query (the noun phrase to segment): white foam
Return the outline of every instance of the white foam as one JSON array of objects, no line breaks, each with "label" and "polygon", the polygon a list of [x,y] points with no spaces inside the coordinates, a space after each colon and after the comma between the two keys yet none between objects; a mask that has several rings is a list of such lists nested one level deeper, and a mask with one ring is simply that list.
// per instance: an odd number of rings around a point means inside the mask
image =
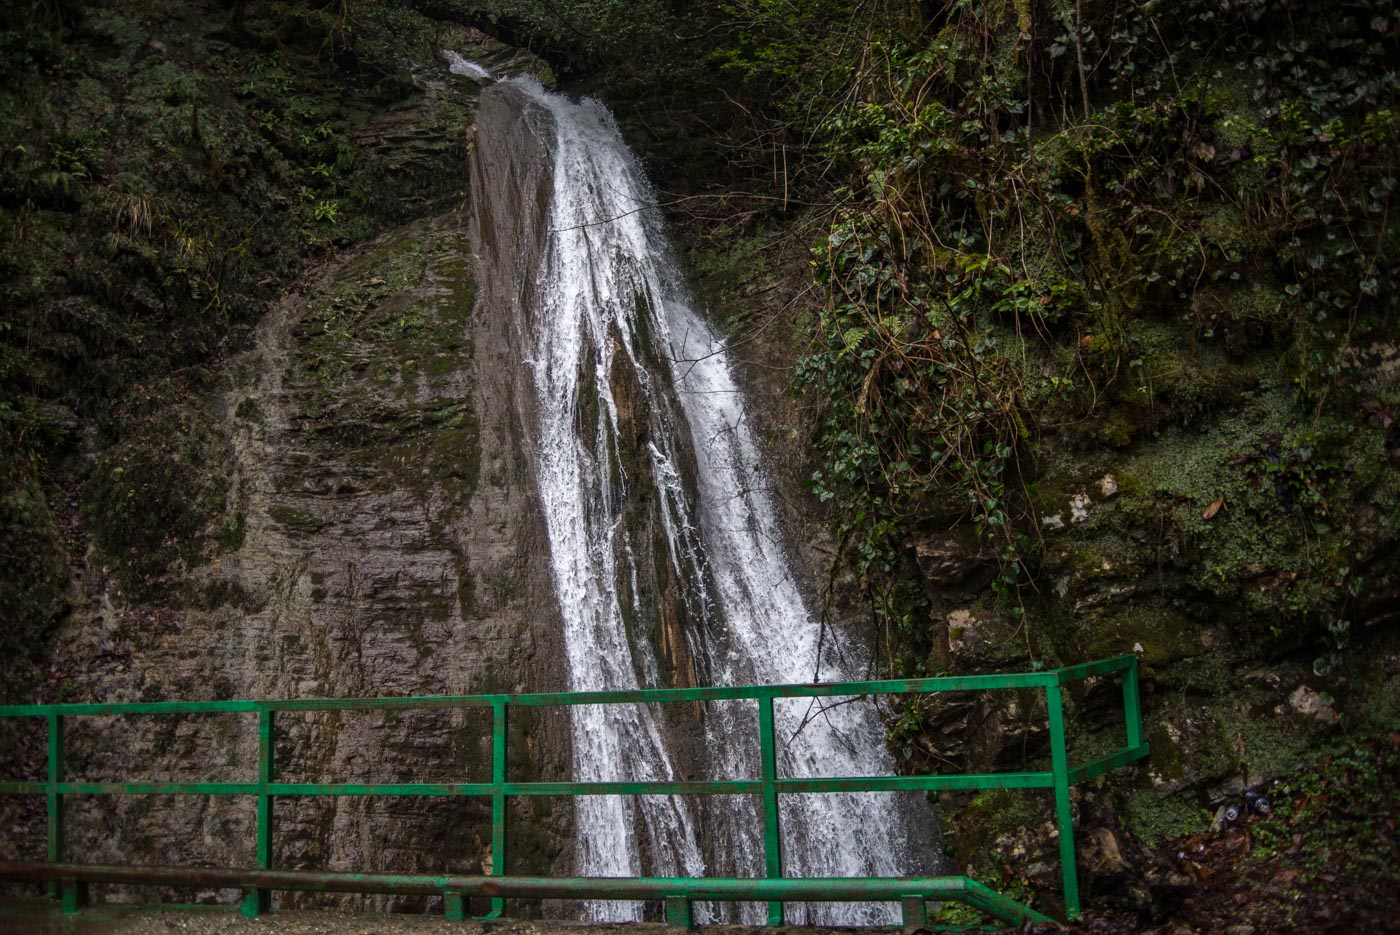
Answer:
[{"label": "white foam", "polygon": [[485,68],[477,63],[465,58],[458,52],[451,50],[442,50],[442,54],[449,64],[450,73],[474,79],[494,80],[492,74]]}]

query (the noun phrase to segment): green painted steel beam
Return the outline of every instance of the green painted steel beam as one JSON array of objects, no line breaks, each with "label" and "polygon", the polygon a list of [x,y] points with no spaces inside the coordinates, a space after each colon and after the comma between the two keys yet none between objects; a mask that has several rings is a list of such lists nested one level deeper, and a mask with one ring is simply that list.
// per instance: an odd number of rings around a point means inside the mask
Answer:
[{"label": "green painted steel beam", "polygon": [[268,793],[278,797],[336,796],[359,797],[368,796],[403,797],[488,796],[492,794],[492,784],[488,783],[286,783],[272,782],[267,787]]},{"label": "green painted steel beam", "polygon": [[[52,788],[59,795],[200,795],[221,796],[268,795],[275,797],[484,797],[496,795],[497,786],[492,783],[291,783],[160,781],[95,781],[73,780],[52,784],[42,781],[0,782],[0,794],[47,794]],[[1052,772],[876,777],[833,777],[773,780],[775,791],[782,794],[809,794],[872,791],[876,792],[1052,788]],[[712,781],[592,782],[507,782],[499,785],[500,794],[506,797],[534,797],[600,795],[761,795],[766,790],[762,780],[718,780]],[[1099,773],[1140,757],[1141,753],[1115,762]]]},{"label": "green painted steel beam", "polygon": [[503,784],[503,793],[508,796],[638,795],[693,795],[758,794],[762,792],[762,782],[757,780],[728,780],[724,781],[623,781],[577,782],[552,781],[542,782],[515,782]]},{"label": "green painted steel beam", "polygon": [[519,707],[548,707],[596,704],[700,702],[765,698],[855,697],[864,695],[1036,688],[1058,683],[1066,669],[1034,673],[1013,673],[828,683],[583,692],[536,693],[509,695],[424,696],[268,701],[242,700],[191,702],[101,703],[0,706],[0,717],[65,715],[70,716],[151,715],[281,712],[362,711],[413,708],[491,707],[502,702]]},{"label": "green painted steel beam", "polygon": [[[64,801],[58,785],[63,781],[65,772],[64,729],[64,718],[51,712],[47,717],[47,785],[46,792],[47,838],[46,854],[49,861],[59,862],[65,859]],[[69,906],[68,895],[64,893],[64,906]],[[51,886],[49,895],[58,895]]]},{"label": "green painted steel beam", "polygon": [[964,892],[969,881],[961,877],[870,878],[780,878],[552,877],[469,875],[441,873],[396,874],[392,873],[203,867],[130,866],[35,862],[0,861],[0,880],[73,880],[91,883],[186,886],[235,889],[244,886],[264,886],[276,889],[334,892],[421,894],[452,892],[468,896],[503,896],[525,898],[600,898],[626,900],[681,898],[723,901],[751,901],[776,896],[804,901],[896,901],[912,893],[931,899],[957,896]]},{"label": "green painted steel beam", "polygon": [[901,920],[903,928],[906,932],[911,932],[928,927],[928,901],[921,895],[916,894],[912,895],[906,894],[901,897]]},{"label": "green painted steel beam", "polygon": [[[266,794],[277,797],[486,797],[495,794],[492,783],[271,783],[265,786],[255,782],[67,781],[53,785],[59,795],[193,795],[234,796]],[[1052,788],[1053,774],[1046,772],[997,774],[961,774],[941,776],[851,777],[774,780],[774,788],[782,794],[809,794],[871,791],[884,792],[946,790]],[[538,797],[596,795],[718,795],[763,794],[764,788],[761,780],[730,780],[722,781],[594,782],[508,782],[500,788],[505,797]],[[1134,751],[1123,751],[1073,770],[1076,783],[1146,755],[1144,747]],[[0,794],[46,794],[52,786],[42,781],[0,782]]]},{"label": "green painted steel beam", "polygon": [[698,688],[525,694],[510,696],[511,704],[526,707],[544,707],[587,704],[664,703],[772,698],[853,697],[877,694],[924,693],[955,691],[971,691],[1042,687],[1057,682],[1053,674],[1046,672],[951,676],[914,679]]},{"label": "green painted steel beam", "polygon": [[861,878],[554,878],[515,876],[478,876],[443,874],[401,874],[214,868],[135,867],[0,861],[0,878],[15,880],[54,880],[95,883],[233,888],[248,887],[296,891],[478,896],[531,899],[678,900],[702,901],[791,901],[850,902],[924,900],[980,901],[988,912],[1007,921],[1047,921],[1045,917],[965,877]]},{"label": "green painted steel beam", "polygon": [[775,786],[780,793],[826,793],[860,791],[878,791],[882,792],[992,789],[1022,789],[1049,788],[1053,786],[1053,774],[1046,772],[1029,772],[1025,773],[979,774],[963,774],[928,776],[919,775],[887,777],[776,779]]},{"label": "green painted steel beam", "polygon": [[261,787],[257,782],[237,783],[233,782],[137,781],[66,781],[57,784],[57,791],[63,795],[207,795],[220,796],[257,794]]},{"label": "green painted steel beam", "polygon": [[1100,775],[1148,756],[1150,747],[1145,743],[1133,748],[1125,748],[1111,754],[1069,769],[1069,781],[1071,785]]},{"label": "green painted steel beam", "polygon": [[1065,735],[1062,689],[1057,685],[1045,689],[1048,717],[1052,763],[1054,796],[1063,889],[1067,916],[1072,920],[1079,918],[1080,910],[1071,799],[1069,790],[1071,784]]},{"label": "green painted steel beam", "polygon": [[1146,748],[1143,739],[1138,666],[1135,662],[1123,671],[1122,692],[1126,739],[1126,746],[1130,748],[1141,747]]},{"label": "green painted steel beam", "polygon": [[667,925],[687,929],[694,928],[692,901],[682,896],[666,897],[664,904],[664,910]]},{"label": "green painted steel beam", "polygon": [[966,897],[963,901],[995,917],[1008,921],[1017,926],[1024,926],[1028,923],[1043,923],[1054,924],[1054,920],[972,879],[964,878],[966,890]]},{"label": "green painted steel beam", "polygon": [[[275,798],[307,796],[490,796],[492,803],[492,876],[484,878],[436,877],[430,886],[421,875],[320,875],[331,886],[357,892],[404,892],[402,881],[453,897],[450,913],[461,914],[463,895],[490,895],[493,917],[500,916],[506,897],[547,898],[662,899],[683,919],[693,899],[768,901],[770,923],[781,924],[784,900],[892,899],[901,901],[910,917],[918,916],[917,899],[957,899],[1015,923],[1046,918],[964,878],[918,878],[938,881],[937,892],[915,889],[875,896],[861,887],[908,882],[885,880],[800,881],[783,878],[778,795],[868,791],[913,791],[1050,788],[1054,792],[1066,910],[1073,919],[1080,912],[1069,787],[1149,755],[1143,737],[1138,658],[1127,655],[1043,672],[835,683],[625,691],[262,701],[172,702],[3,706],[0,717],[43,717],[48,725],[48,769],[46,779],[0,781],[0,794],[44,795],[48,814],[48,867],[63,859],[64,796],[72,795],[256,795],[258,871],[232,871],[245,891],[244,914],[266,912],[270,890],[307,888],[273,869]],[[1051,771],[921,776],[778,778],[774,705],[779,698],[856,698],[873,694],[997,690],[1037,687],[1045,691],[1051,750]],[[506,876],[506,800],[511,796],[761,794],[766,880],[605,880],[521,878]],[[508,707],[553,707],[574,705],[697,702],[747,699],[758,702],[761,777],[753,780],[660,782],[510,782],[507,773]],[[276,783],[274,717],[277,712],[370,711],[410,708],[488,708],[492,710],[492,779],[487,783]],[[257,714],[259,749],[256,782],[69,781],[64,774],[64,723],[72,716]],[[1071,768],[1066,745],[1062,686],[1077,680],[1121,673],[1126,746],[1111,754]],[[439,882],[480,879],[493,889],[442,891]],[[77,907],[79,889],[64,887],[65,906]],[[825,883],[838,887],[817,895],[801,888]],[[151,868],[96,868],[104,871],[142,874]],[[162,872],[202,874],[203,870],[156,867]],[[74,884],[95,879],[79,875]]]},{"label": "green painted steel beam", "polygon": [[[273,780],[275,761],[275,713],[269,706],[263,706],[258,713],[258,766],[255,851],[258,869],[267,870],[273,866],[274,852],[274,797],[269,788]],[[254,886],[246,889],[242,905],[242,914],[246,917],[254,918],[271,909],[271,889]]]},{"label": "green painted steel beam", "polygon": [[491,708],[497,696],[488,695],[469,696],[399,696],[341,699],[309,699],[287,700],[271,702],[272,709],[279,712],[363,711],[388,710],[403,708],[441,709],[446,708]]},{"label": "green painted steel beam", "polygon": [[1136,662],[1136,656],[1127,654],[1109,659],[1041,672],[1008,673],[904,679],[799,684],[584,692],[532,693],[513,695],[450,695],[266,701],[252,700],[42,704],[0,706],[0,717],[220,714],[256,714],[266,710],[282,712],[363,711],[415,708],[493,707],[502,703],[525,707],[567,706],[584,704],[667,703],[774,698],[843,697],[884,694],[995,690],[1045,687],[1097,675],[1126,670]]},{"label": "green painted steel beam", "polygon": [[1094,676],[1104,675],[1136,668],[1138,656],[1130,653],[1104,659],[1051,670],[1045,673],[1051,675],[1060,686]]},{"label": "green painted steel beam", "polygon": [[74,914],[89,904],[89,884],[83,880],[65,879],[61,883],[61,907],[63,914],[68,915]]},{"label": "green painted steel beam", "polygon": [[[776,747],[774,703],[772,698],[760,698],[758,705],[763,831],[766,876],[771,879],[783,878],[780,814],[776,782],[778,771]],[[768,906],[766,925],[783,926],[784,907],[781,900],[771,900]]]},{"label": "green painted steel beam", "polygon": [[[499,699],[493,706],[492,729],[492,772],[491,795],[492,799],[491,876],[504,876],[507,871],[507,835],[508,813],[505,799],[508,775],[509,706],[505,701]],[[505,910],[504,898],[494,897],[486,918],[491,919],[500,918]]]}]

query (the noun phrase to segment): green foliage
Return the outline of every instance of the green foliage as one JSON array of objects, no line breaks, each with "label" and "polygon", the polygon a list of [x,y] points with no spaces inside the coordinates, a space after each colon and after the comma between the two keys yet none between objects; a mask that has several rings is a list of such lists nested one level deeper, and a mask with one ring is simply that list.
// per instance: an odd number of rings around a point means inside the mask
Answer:
[{"label": "green foliage", "polygon": [[[971,522],[1003,563],[998,588],[1014,613],[1041,560],[1029,487],[1050,452],[1142,443],[1174,425],[1210,426],[1259,385],[1258,360],[1293,388],[1286,432],[1214,454],[1213,473],[1241,472],[1241,500],[1259,509],[1228,518],[1240,536],[1232,554],[1205,528],[1181,561],[1228,572],[1204,583],[1226,597],[1259,565],[1296,578],[1251,603],[1249,612],[1313,633],[1340,631],[1351,592],[1336,576],[1369,546],[1337,530],[1336,513],[1373,498],[1354,483],[1349,451],[1374,460],[1381,433],[1357,420],[1355,406],[1375,390],[1361,349],[1394,335],[1400,231],[1391,203],[1400,167],[1395,137],[1400,29],[1385,5],[1361,0],[1282,21],[1256,5],[1199,1],[1165,7],[1115,3],[1058,8],[956,5],[915,40],[891,16],[871,26],[857,66],[786,58],[745,38],[733,44],[734,64],[786,81],[806,97],[789,102],[789,120],[819,113],[813,139],[825,174],[847,181],[815,265],[827,298],[798,378],[825,407],[815,439],[822,463],[812,485],[820,499],[838,504],[841,541],[877,608],[907,640],[916,637],[921,594],[896,582],[910,569],[909,544],[925,526]],[[836,48],[856,25],[834,5],[824,5],[833,22],[812,42]],[[749,14],[770,10],[770,40],[792,24],[762,3],[750,3]],[[917,641],[903,666],[927,651]]]},{"label": "green foliage", "polygon": [[824,468],[812,474],[812,489],[821,501],[841,500],[838,537],[853,550],[855,569],[875,597],[877,610],[908,639],[921,625],[922,596],[896,582],[904,570],[901,544],[921,522],[971,520],[980,535],[1001,547],[1007,560],[1001,584],[1015,584],[1020,541],[1009,513],[1007,476],[1025,432],[1019,400],[1022,378],[999,345],[1006,337],[991,326],[1002,306],[1019,301],[1014,284],[970,263],[970,268],[935,281],[921,275],[931,244],[896,240],[886,223],[869,217],[836,226],[819,253],[818,280],[828,289],[828,302],[819,319],[820,345],[798,365],[797,377],[828,401],[817,432]]},{"label": "green foliage", "polygon": [[1400,770],[1394,736],[1351,747],[1323,758],[1316,768],[1295,774],[1268,791],[1276,810],[1268,820],[1257,822],[1253,828],[1255,849],[1251,859],[1259,861],[1286,855],[1293,864],[1313,872],[1342,872],[1360,881],[1382,880],[1391,872],[1391,825],[1398,806],[1396,777]]},{"label": "green foliage", "polygon": [[[241,519],[221,519],[217,486],[206,473],[219,460],[197,417],[182,408],[187,375],[246,343],[259,316],[308,260],[431,207],[435,199],[460,192],[461,123],[448,108],[426,108],[421,136],[382,146],[366,126],[423,97],[411,79],[414,66],[439,56],[442,28],[397,2],[251,4],[178,3],[100,4],[50,0],[0,7],[0,308],[0,443],[6,448],[0,540],[21,544],[0,574],[5,633],[40,640],[64,604],[68,550],[84,550],[87,533],[127,596],[155,597],[169,568],[203,557],[214,540],[233,548],[242,535]],[[102,449],[81,497],[88,529],[66,507],[89,465],[82,456],[99,421]],[[158,397],[180,412],[155,425]]]},{"label": "green foliage", "polygon": [[614,65],[654,58],[671,44],[675,23],[668,4],[662,0],[575,0],[566,4],[548,0],[414,0],[410,5],[428,15],[479,26],[505,38],[510,42],[547,56],[555,65],[568,72],[591,72],[605,65]]},{"label": "green foliage", "polygon": [[[243,339],[280,282],[297,270],[298,259],[366,235],[378,220],[402,213],[401,201],[382,192],[387,185],[419,183],[414,199],[453,185],[444,172],[429,181],[383,166],[385,154],[359,152],[351,134],[384,103],[417,93],[407,78],[411,62],[436,53],[428,23],[400,5],[352,2],[330,7],[295,3],[247,13],[242,43],[214,42],[226,14],[215,6],[185,12],[203,29],[199,36],[172,30],[167,43],[155,43],[136,12],[122,8],[86,8],[52,29],[54,54],[10,58],[3,86],[5,151],[0,156],[0,232],[9,247],[0,258],[0,303],[13,311],[0,331],[0,389],[30,440],[45,441],[58,427],[41,424],[50,400],[84,416],[139,378],[198,363]],[[34,24],[0,23],[11,45],[37,43]],[[295,34],[298,43],[278,46],[269,37]]]}]

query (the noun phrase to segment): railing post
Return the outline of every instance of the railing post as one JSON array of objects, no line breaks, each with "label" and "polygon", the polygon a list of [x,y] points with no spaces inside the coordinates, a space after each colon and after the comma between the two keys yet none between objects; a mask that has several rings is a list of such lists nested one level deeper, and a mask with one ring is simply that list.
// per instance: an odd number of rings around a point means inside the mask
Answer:
[{"label": "railing post", "polygon": [[1048,712],[1056,817],[1059,834],[1059,846],[1064,895],[1067,919],[1074,920],[1080,916],[1080,909],[1072,814],[1070,796],[1069,769],[1064,720],[1062,690],[1058,684],[1046,687],[1046,699]]},{"label": "railing post", "polygon": [[694,928],[692,905],[690,898],[682,896],[666,897],[664,901],[666,922],[668,926],[690,929]]},{"label": "railing post", "polygon": [[[507,845],[507,813],[504,786],[507,780],[508,728],[508,701],[496,698],[493,702],[492,781],[492,830],[491,851],[492,859],[491,876],[506,875]],[[491,901],[491,909],[485,918],[500,918],[505,908],[504,898],[495,897]]]},{"label": "railing post", "polygon": [[[763,803],[765,871],[767,877],[776,879],[783,877],[782,864],[779,809],[775,781],[777,777],[777,764],[774,719],[773,696],[765,694],[758,698],[758,715],[760,739],[760,761]],[[779,901],[768,902],[768,915],[766,924],[773,926],[783,926],[783,903]]]},{"label": "railing post", "polygon": [[1142,745],[1142,720],[1141,715],[1138,658],[1133,658],[1123,674],[1122,686],[1126,731],[1126,744],[1129,749],[1136,749]]},{"label": "railing post", "polygon": [[905,932],[912,932],[917,929],[922,929],[928,927],[928,908],[926,898],[922,895],[906,895],[901,897],[901,915],[902,927]]},{"label": "railing post", "polygon": [[[256,861],[258,869],[271,869],[273,862],[273,828],[274,816],[273,797],[267,789],[273,780],[275,738],[273,709],[264,705],[258,708],[258,742],[259,746],[256,830]],[[253,887],[246,890],[242,905],[242,913],[245,917],[254,918],[271,909],[271,892],[266,889]]]},{"label": "railing post", "polygon": [[61,905],[63,914],[74,914],[87,905],[89,900],[89,890],[87,882],[71,879],[61,880]]},{"label": "railing post", "polygon": [[[62,863],[64,855],[64,801],[58,790],[58,784],[64,780],[64,722],[62,716],[52,712],[47,715],[48,727],[48,771],[46,796],[47,818],[47,858],[50,863]],[[48,888],[51,896],[58,897],[62,889],[58,883],[51,883]]]}]

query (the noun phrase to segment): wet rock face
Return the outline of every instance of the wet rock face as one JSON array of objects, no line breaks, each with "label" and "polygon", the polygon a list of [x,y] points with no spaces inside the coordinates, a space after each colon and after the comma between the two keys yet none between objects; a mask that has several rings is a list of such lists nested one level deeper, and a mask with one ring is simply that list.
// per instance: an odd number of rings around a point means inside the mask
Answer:
[{"label": "wet rock face", "polygon": [[[75,607],[61,627],[40,700],[123,701],[393,696],[564,689],[557,608],[522,423],[523,366],[513,319],[477,312],[477,271],[467,227],[467,162],[479,86],[433,63],[444,45],[463,50],[498,70],[539,72],[538,63],[470,31],[446,27],[404,66],[416,89],[404,102],[358,127],[352,145],[366,162],[385,169],[369,181],[382,218],[421,218],[326,263],[267,312],[252,350],[224,361],[213,379],[172,381],[149,422],[182,436],[197,427],[198,444],[169,444],[144,453],[147,464],[178,460],[188,488],[210,491],[189,519],[197,544],[175,542],[150,513],[131,517],[144,536],[119,542],[150,541],[171,554],[149,588],[133,589],[99,559],[73,588]],[[279,799],[275,813],[274,864],[291,868],[481,871],[490,867],[489,799],[327,798]],[[440,711],[278,715],[274,779],[291,782],[446,782],[490,779],[490,713]],[[87,862],[252,866],[256,822],[252,798],[130,796],[70,801],[66,853]],[[223,716],[71,719],[68,727],[69,779],[255,781],[258,743],[255,717]],[[563,800],[513,801],[509,869],[542,872],[572,855],[564,846],[571,818]],[[566,720],[519,712],[510,720],[510,777],[561,775],[569,758]],[[0,802],[1,856],[43,857],[43,802],[9,797]],[[28,764],[10,771],[35,776],[44,769],[44,736],[36,730],[5,737],[4,757]],[[335,903],[413,909],[423,900],[347,897]],[[150,491],[153,502],[184,501],[186,490]],[[286,895],[284,905],[316,900]]]},{"label": "wet rock face", "polygon": [[[66,630],[57,665],[70,674],[69,697],[96,700],[349,697],[562,689],[557,615],[528,455],[521,447],[512,323],[478,317],[463,211],[409,226],[334,264],[300,295],[291,295],[264,320],[256,349],[229,362],[223,389],[204,411],[230,442],[228,512],[242,540],[188,575],[167,608],[132,607],[105,590]],[[478,873],[489,850],[489,800],[322,799],[279,802],[275,857],[280,866],[346,869],[444,869]],[[275,768],[282,781],[422,782],[490,779],[490,723],[483,711],[279,715]],[[163,802],[134,798],[85,801],[71,821],[68,848],[88,861],[250,864],[254,827],[251,800],[189,798]],[[72,777],[252,780],[256,769],[256,719],[232,715],[206,719],[153,718],[144,723],[97,720],[72,725]],[[518,777],[567,760],[566,733],[522,718],[512,725],[512,769]],[[545,807],[517,813],[520,868],[545,869],[555,857],[564,818]]]}]

